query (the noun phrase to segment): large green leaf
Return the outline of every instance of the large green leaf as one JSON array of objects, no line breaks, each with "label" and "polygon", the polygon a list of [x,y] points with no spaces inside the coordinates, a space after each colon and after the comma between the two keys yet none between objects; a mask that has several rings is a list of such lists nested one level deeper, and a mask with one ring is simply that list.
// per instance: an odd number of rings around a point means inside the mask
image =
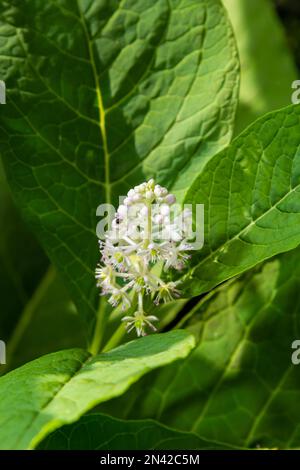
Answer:
[{"label": "large green leaf", "polygon": [[62,425],[76,421],[88,410],[100,403],[123,393],[143,375],[151,370],[169,363],[177,359],[186,357],[195,344],[194,336],[184,331],[177,330],[169,333],[155,335],[132,341],[109,352],[93,357],[86,351],[79,349],[66,350],[48,355],[27,364],[11,372],[0,378],[0,449],[20,449],[33,448],[48,434]]},{"label": "large green leaf", "polygon": [[152,420],[129,421],[119,420],[103,414],[93,414],[82,417],[76,424],[66,426],[56,431],[40,444],[39,449],[46,450],[154,450],[152,449],[163,450],[181,449],[185,450],[196,449],[216,450],[222,448],[218,443],[209,442],[199,438],[196,434],[179,432]]},{"label": "large green leaf", "polygon": [[236,121],[236,130],[237,134],[256,119],[266,113],[287,105],[291,103],[292,90],[291,85],[298,77],[297,70],[291,53],[288,48],[286,38],[280,21],[276,14],[272,0],[223,0],[223,4],[227,8],[237,41],[241,65],[241,80],[240,95]]},{"label": "large green leaf", "polygon": [[0,163],[0,274],[0,339],[8,341],[17,320],[36,287],[48,264],[47,258],[34,237],[22,221],[19,213],[14,204],[6,181],[1,162]]},{"label": "large green leaf", "polygon": [[[196,334],[198,345],[189,357],[180,363],[165,368],[155,375],[149,375],[149,380],[142,381],[124,417],[151,417],[182,430],[195,432],[202,438],[243,447],[294,448],[299,447],[300,433],[300,367],[293,364],[291,358],[293,353],[292,344],[295,339],[299,339],[300,323],[300,253],[297,249],[266,262],[263,267],[247,274],[229,286],[224,284],[214,296],[195,311],[188,323],[189,330]],[[138,398],[141,391],[145,397],[143,401]]]},{"label": "large green leaf", "polygon": [[204,204],[205,214],[204,248],[193,256],[193,268],[185,277],[185,287],[187,295],[196,295],[209,290],[221,282],[247,270],[264,260],[274,255],[295,248],[300,242],[300,106],[290,106],[279,111],[268,114],[257,121],[232,142],[230,146],[211,160],[188,192],[186,202],[194,204]]},{"label": "large green leaf", "polygon": [[97,206],[105,201],[114,203],[132,186],[150,176],[180,192],[185,190],[204,162],[230,141],[235,110],[238,85],[238,63],[234,40],[225,10],[218,0],[129,0],[104,2],[100,0],[23,0],[0,0],[0,42],[1,52],[0,75],[7,85],[7,104],[0,109],[0,149],[12,188],[25,216],[36,230],[48,253],[67,281],[79,310],[88,321],[94,318],[99,296],[94,284],[93,274],[98,255],[95,235]]}]

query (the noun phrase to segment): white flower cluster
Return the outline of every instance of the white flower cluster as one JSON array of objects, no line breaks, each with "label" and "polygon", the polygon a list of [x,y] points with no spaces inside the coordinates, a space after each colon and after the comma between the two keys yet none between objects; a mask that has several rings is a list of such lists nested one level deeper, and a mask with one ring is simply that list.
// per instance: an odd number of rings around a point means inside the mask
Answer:
[{"label": "white flower cluster", "polygon": [[[124,311],[136,305],[136,310],[132,316],[126,316],[122,319],[125,323],[128,332],[135,328],[138,336],[145,336],[146,327],[156,330],[153,323],[159,320],[152,315],[147,316],[144,310],[144,299],[146,295],[150,296],[154,303],[168,302],[180,295],[176,282],[166,282],[154,272],[153,266],[158,262],[165,271],[171,268],[178,270],[182,269],[189,256],[186,252],[192,247],[186,242],[191,229],[191,211],[176,211],[175,196],[169,193],[166,188],[160,186],[151,179],[130,190],[123,202],[119,207],[112,222],[111,228],[105,235],[105,242],[100,242],[101,262],[96,270],[97,285],[101,290],[103,295],[109,295],[109,302],[114,306],[121,304]],[[128,294],[133,291],[133,296]]]}]

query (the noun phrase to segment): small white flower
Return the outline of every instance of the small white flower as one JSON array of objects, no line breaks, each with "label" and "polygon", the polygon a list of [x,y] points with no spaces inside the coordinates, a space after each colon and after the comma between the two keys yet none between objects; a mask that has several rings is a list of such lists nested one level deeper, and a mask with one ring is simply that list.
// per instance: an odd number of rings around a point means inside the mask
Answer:
[{"label": "small white flower", "polygon": [[172,194],[168,194],[165,198],[165,202],[170,205],[174,204],[176,201],[176,199],[174,195]]},{"label": "small white flower", "polygon": [[153,191],[149,190],[147,192],[146,190],[145,196],[147,200],[152,200],[154,196],[154,195]]},{"label": "small white flower", "polygon": [[161,224],[163,222],[164,218],[162,214],[156,214],[154,217],[154,222],[157,224]]},{"label": "small white flower", "polygon": [[[105,241],[100,243],[101,263],[96,270],[97,285],[101,290],[103,295],[109,295],[109,302],[114,306],[121,304],[123,310],[136,307],[133,303],[137,300],[137,309],[132,316],[125,316],[122,320],[125,324],[128,332],[135,329],[138,336],[145,336],[147,328],[157,330],[152,323],[159,321],[155,316],[147,314],[144,310],[144,297],[149,295],[154,303],[168,302],[180,296],[176,282],[166,282],[154,273],[152,267],[158,262],[162,263],[164,272],[171,268],[182,269],[189,258],[187,251],[191,248],[186,239],[188,229],[191,225],[191,213],[186,211],[179,214],[173,214],[172,207],[176,200],[175,196],[168,193],[167,189],[160,186],[152,179],[129,190],[127,196],[119,207],[111,226],[111,230],[106,233]],[[134,295],[130,296],[131,291]]]},{"label": "small white flower", "polygon": [[161,208],[160,209],[160,213],[164,216],[168,216],[170,213],[170,207],[166,204],[162,204]]},{"label": "small white flower", "polygon": [[161,300],[165,303],[169,302],[179,297],[180,295],[180,291],[176,288],[177,286],[178,285],[174,282],[170,282],[168,283],[161,283],[161,284],[158,290],[157,297],[156,296],[154,303],[159,304]]},{"label": "small white flower", "polygon": [[146,327],[150,327],[153,331],[157,330],[155,326],[151,323],[158,321],[158,318],[152,315],[148,316],[144,315],[143,313],[136,311],[133,316],[126,316],[122,318],[122,321],[126,323],[126,329],[128,333],[134,329],[135,328],[137,333],[137,337],[146,335],[145,329],[146,331]]},{"label": "small white flower", "polygon": [[160,197],[162,196],[161,186],[157,185],[156,185],[154,189],[154,192],[155,196]]},{"label": "small white flower", "polygon": [[131,204],[132,200],[132,196],[129,197],[129,196],[125,198],[124,201],[123,201],[126,206],[129,206]]},{"label": "small white flower", "polygon": [[149,211],[148,207],[147,206],[143,206],[140,212],[140,214],[144,217],[146,217],[148,215]]},{"label": "small white flower", "polygon": [[120,219],[121,217],[121,219],[126,217],[128,212],[128,208],[127,206],[122,204],[123,205],[120,205],[117,212],[119,217]]}]

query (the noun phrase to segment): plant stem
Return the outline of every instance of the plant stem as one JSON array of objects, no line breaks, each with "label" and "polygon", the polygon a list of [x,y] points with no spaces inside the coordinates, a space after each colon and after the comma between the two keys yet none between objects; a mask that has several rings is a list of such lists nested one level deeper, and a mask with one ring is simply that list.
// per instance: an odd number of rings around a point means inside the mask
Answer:
[{"label": "plant stem", "polygon": [[144,293],[140,292],[138,294],[138,309],[139,313],[143,314],[144,311],[143,306],[143,294]]},{"label": "plant stem", "polygon": [[102,343],[104,333],[106,325],[108,319],[108,315],[106,311],[106,303],[103,297],[101,297],[100,300],[97,315],[96,323],[92,340],[89,348],[89,352],[94,355],[95,355],[100,351]]},{"label": "plant stem", "polygon": [[147,203],[147,207],[148,211],[147,218],[146,237],[144,241],[144,248],[147,248],[152,238],[152,210],[151,203]]},{"label": "plant stem", "polygon": [[[121,342],[124,337],[127,333],[124,323],[121,323],[120,325],[113,334],[104,346],[101,352],[106,352],[118,346]],[[128,314],[134,313],[137,307],[138,303],[138,297],[137,293],[135,293],[132,300],[132,305],[129,311],[128,310]]]},{"label": "plant stem", "polygon": [[42,300],[46,292],[51,284],[55,280],[56,272],[53,266],[50,266],[41,281],[33,295],[25,307],[23,311],[15,329],[8,343],[7,349],[7,353],[8,359],[7,364],[3,367],[1,367],[1,373],[5,372],[9,367],[12,361],[13,356],[24,333],[28,327],[38,306]]},{"label": "plant stem", "polygon": [[121,324],[111,337],[107,343],[105,345],[102,350],[102,352],[106,352],[114,348],[120,344],[122,340],[126,333],[126,330],[124,324]]}]

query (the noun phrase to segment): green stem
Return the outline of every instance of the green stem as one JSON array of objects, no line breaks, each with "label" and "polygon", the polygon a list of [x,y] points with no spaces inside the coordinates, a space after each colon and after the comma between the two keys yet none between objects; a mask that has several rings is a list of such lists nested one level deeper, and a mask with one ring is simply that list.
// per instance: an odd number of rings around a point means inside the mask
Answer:
[{"label": "green stem", "polygon": [[147,220],[146,237],[144,241],[144,248],[147,248],[152,238],[152,210],[151,203],[146,203],[146,204],[148,211]]},{"label": "green stem", "polygon": [[9,369],[14,354],[19,344],[24,333],[28,327],[31,321],[38,306],[42,300],[49,287],[53,282],[55,278],[56,274],[54,267],[50,266],[50,267],[42,279],[38,287],[24,309],[19,320],[15,329],[8,343],[7,350],[7,354],[8,360],[7,364],[3,367],[1,367],[1,373],[2,373]]},{"label": "green stem", "polygon": [[140,292],[138,294],[138,312],[142,314],[144,313],[143,302],[143,294],[144,293]]},{"label": "green stem", "polygon": [[94,355],[95,355],[100,351],[107,322],[108,318],[108,315],[106,311],[106,303],[103,297],[100,298],[100,299],[96,323],[92,340],[89,348],[89,352]]},{"label": "green stem", "polygon": [[[121,324],[116,330],[105,345],[104,346],[102,350],[102,352],[106,352],[120,345],[124,337],[127,333],[124,323],[121,323]],[[132,315],[135,311],[137,307],[138,301],[138,295],[135,293],[132,300],[132,305],[130,309],[127,313]]]},{"label": "green stem", "polygon": [[121,324],[111,337],[102,350],[102,352],[106,352],[116,347],[120,344],[126,333],[126,330],[124,324]]}]

